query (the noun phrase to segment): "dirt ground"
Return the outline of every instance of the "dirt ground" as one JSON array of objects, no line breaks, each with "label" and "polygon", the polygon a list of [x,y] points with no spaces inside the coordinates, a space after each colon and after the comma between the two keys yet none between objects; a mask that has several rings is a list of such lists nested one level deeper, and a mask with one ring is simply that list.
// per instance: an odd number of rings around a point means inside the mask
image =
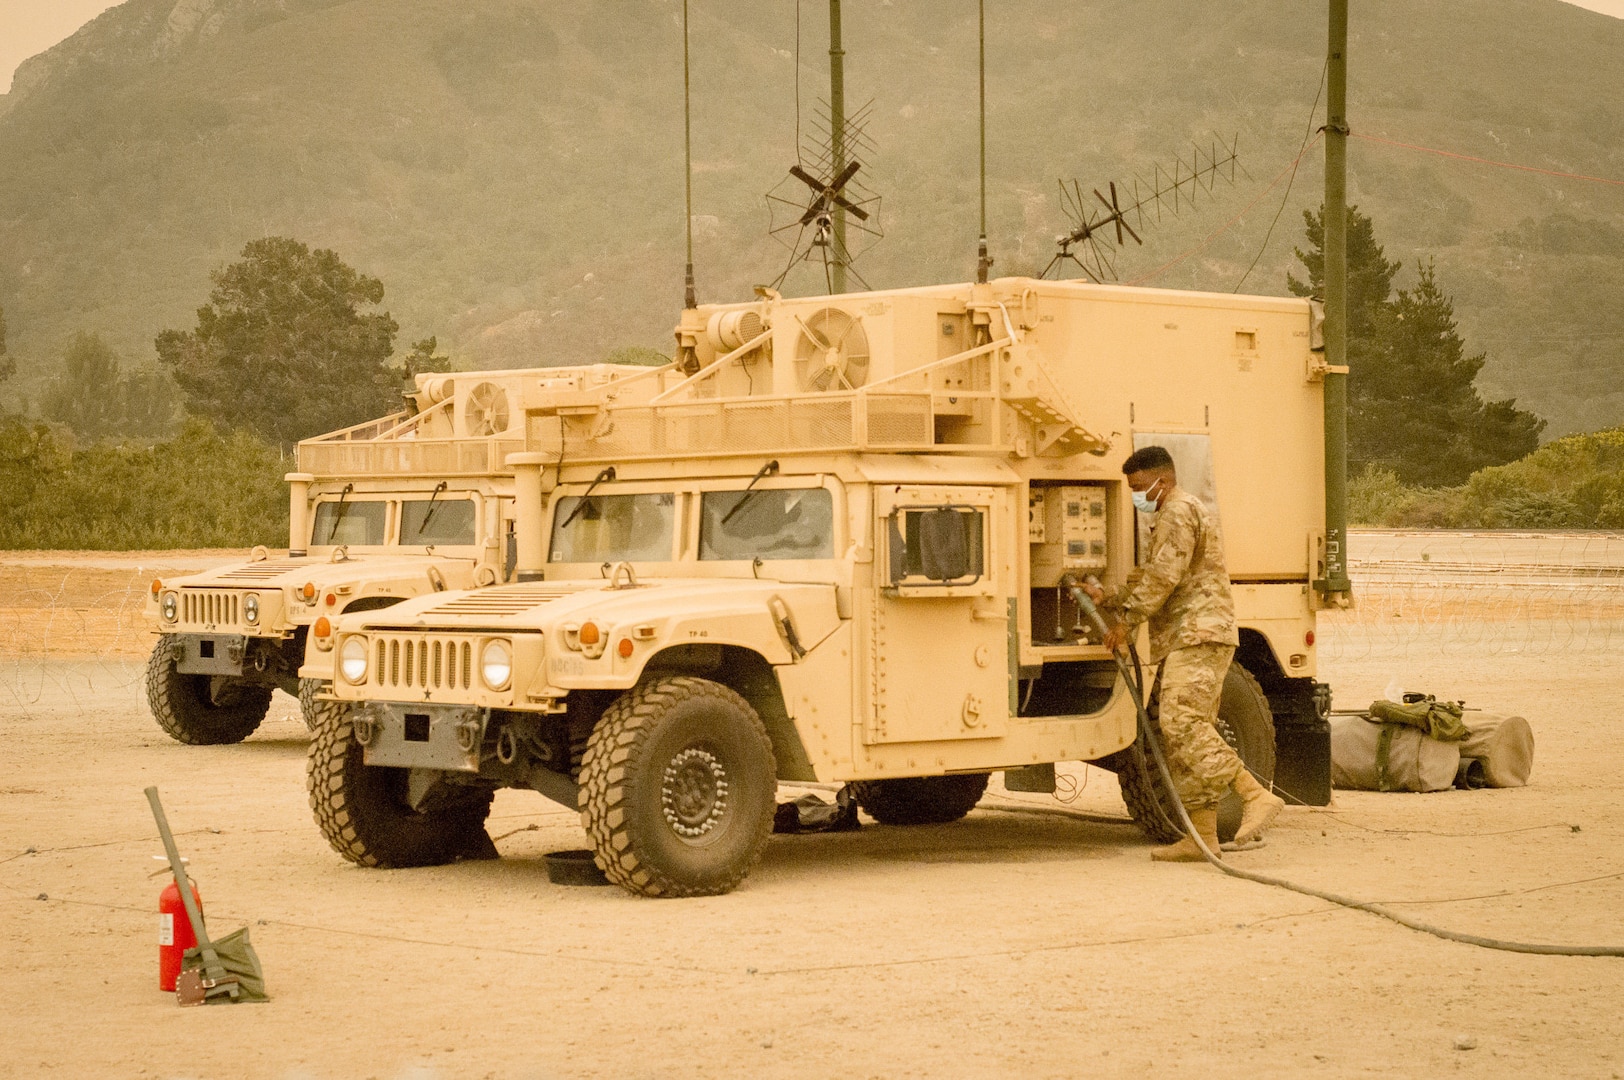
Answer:
[{"label": "dirt ground", "polygon": [[[363,871],[342,861],[315,831],[302,786],[307,737],[293,701],[278,694],[270,719],[242,746],[198,749],[172,743],[149,718],[141,686],[141,592],[157,564],[201,566],[216,553],[74,558],[0,555],[0,933],[0,1016],[7,1018],[0,1076],[239,1077],[425,1080],[460,1077],[1507,1076],[1619,1077],[1624,1071],[1624,959],[1522,956],[1450,943],[1308,898],[1224,877],[1206,866],[1158,866],[1123,813],[1112,775],[1079,765],[1074,799],[993,793],[961,824],[772,838],[760,868],[732,896],[671,902],[548,884],[542,854],[585,845],[576,816],[530,793],[499,793],[489,828],[504,859],[409,871]],[[1411,795],[1338,792],[1333,809],[1288,809],[1262,849],[1229,856],[1237,864],[1392,905],[1453,929],[1539,942],[1624,944],[1622,632],[1588,633],[1580,649],[1433,647],[1426,630],[1378,639],[1324,621],[1321,671],[1343,706],[1365,705],[1393,681],[1529,718],[1538,740],[1533,782],[1527,789]],[[247,923],[266,967],[270,1004],[182,1010],[156,986],[157,838],[141,789],[157,783],[217,934]],[[53,621],[49,648],[29,630]]]}]

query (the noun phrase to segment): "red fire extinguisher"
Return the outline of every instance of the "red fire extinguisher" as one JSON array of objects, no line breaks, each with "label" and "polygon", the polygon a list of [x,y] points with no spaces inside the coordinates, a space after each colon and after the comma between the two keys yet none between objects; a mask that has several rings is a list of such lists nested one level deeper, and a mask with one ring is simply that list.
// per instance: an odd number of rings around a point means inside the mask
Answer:
[{"label": "red fire extinguisher", "polygon": [[[178,885],[172,876],[159,898],[159,985],[161,991],[174,992],[186,949],[196,946],[196,938],[185,908]],[[192,894],[201,916],[202,905],[195,881],[191,881]]]}]

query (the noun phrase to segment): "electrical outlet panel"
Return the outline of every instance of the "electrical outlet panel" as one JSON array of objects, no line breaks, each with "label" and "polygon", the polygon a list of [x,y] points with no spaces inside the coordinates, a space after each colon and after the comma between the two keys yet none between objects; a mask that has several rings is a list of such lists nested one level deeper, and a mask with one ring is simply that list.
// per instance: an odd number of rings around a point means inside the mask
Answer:
[{"label": "electrical outlet panel", "polygon": [[1031,586],[1042,587],[1057,585],[1063,573],[1102,573],[1107,567],[1108,537],[1107,487],[1102,484],[1032,487],[1029,496],[1029,540],[1031,544]]}]

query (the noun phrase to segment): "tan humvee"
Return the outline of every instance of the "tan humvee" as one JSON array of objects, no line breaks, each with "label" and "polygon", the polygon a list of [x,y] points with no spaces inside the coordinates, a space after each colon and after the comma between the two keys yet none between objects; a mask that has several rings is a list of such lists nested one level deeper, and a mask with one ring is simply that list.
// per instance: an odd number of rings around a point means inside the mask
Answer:
[{"label": "tan humvee", "polygon": [[309,722],[317,683],[297,679],[310,627],[320,619],[354,611],[379,609],[425,593],[490,585],[512,577],[513,476],[505,458],[523,448],[525,410],[559,397],[601,394],[651,369],[622,365],[419,375],[404,412],[299,443],[297,472],[290,473],[290,551],[284,559],[257,548],[249,562],[183,578],[153,581],[149,602],[150,625],[161,635],[147,668],[147,694],[154,717],[174,739],[193,744],[235,743],[249,736],[265,717],[274,688],[298,696]]},{"label": "tan humvee", "polygon": [[629,891],[664,896],[726,892],[747,875],[772,825],[777,781],[851,781],[859,803],[882,823],[942,822],[967,814],[998,769],[1011,790],[1054,790],[1054,762],[1088,760],[1118,770],[1130,811],[1155,836],[1176,828],[1136,742],[1136,714],[1115,667],[1059,585],[1066,574],[1125,582],[1144,543],[1119,466],[1132,447],[1158,442],[1174,454],[1182,484],[1220,509],[1243,640],[1222,704],[1225,731],[1264,779],[1274,775],[1278,737],[1283,785],[1306,801],[1325,802],[1328,746],[1313,638],[1324,518],[1322,356],[1312,348],[1316,317],[1309,302],[1005,278],[996,282],[799,299],[779,299],[687,311],[677,333],[681,354],[647,400],[546,406],[528,411],[526,453],[515,455],[518,583],[431,596],[334,620],[303,673],[330,682],[310,759],[310,796],[318,822],[338,852],[359,864],[407,866],[493,852],[482,826],[496,787],[529,787],[580,811],[602,869]]}]

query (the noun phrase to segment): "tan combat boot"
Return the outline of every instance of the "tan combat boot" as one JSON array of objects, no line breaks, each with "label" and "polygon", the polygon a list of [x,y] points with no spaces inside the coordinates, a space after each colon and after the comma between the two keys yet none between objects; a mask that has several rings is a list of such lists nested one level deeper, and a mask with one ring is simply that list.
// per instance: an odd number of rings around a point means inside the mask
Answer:
[{"label": "tan combat boot", "polygon": [[[1187,835],[1174,844],[1153,848],[1151,856],[1154,861],[1201,862],[1206,859],[1193,839]],[[1207,847],[1215,857],[1222,858],[1217,833],[1217,808],[1188,811],[1191,822]]]},{"label": "tan combat boot", "polygon": [[1234,838],[1234,843],[1243,844],[1260,838],[1263,832],[1281,812],[1285,805],[1284,801],[1259,783],[1244,767],[1233,783],[1234,791],[1244,800],[1242,819]]}]

